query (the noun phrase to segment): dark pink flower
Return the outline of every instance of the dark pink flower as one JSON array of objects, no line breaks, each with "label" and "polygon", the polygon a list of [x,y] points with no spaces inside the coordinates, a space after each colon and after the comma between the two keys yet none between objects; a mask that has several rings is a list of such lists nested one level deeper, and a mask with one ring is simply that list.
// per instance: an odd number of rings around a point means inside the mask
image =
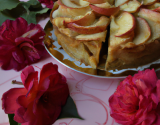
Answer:
[{"label": "dark pink flower", "polygon": [[30,24],[28,25],[27,21],[20,17],[21,18],[17,18],[15,21],[7,20],[5,21],[0,28],[0,64],[2,64],[1,68],[5,70],[7,70],[14,69],[18,71],[22,69],[26,66],[36,62],[40,60],[43,55],[45,51],[45,49],[43,45],[42,46],[42,42],[44,39],[45,33],[44,31],[39,24],[35,25],[36,24]]},{"label": "dark pink flower", "polygon": [[117,122],[124,125],[159,125],[160,123],[160,116],[158,111],[160,111],[159,100],[160,102],[160,81],[157,77],[155,72],[154,69],[150,70],[148,69],[144,71],[140,71],[132,77],[133,76],[129,76],[124,80],[123,80],[117,88],[116,92],[109,98],[109,102],[111,110],[111,117],[113,117],[116,121]]},{"label": "dark pink flower", "polygon": [[68,97],[69,93],[68,87],[66,83],[66,78],[59,73],[58,70],[58,66],[51,63],[47,63],[49,64],[44,65],[42,69],[40,75],[40,79],[38,83],[38,72],[34,70],[32,66],[30,66],[24,69],[21,74],[21,78],[25,88],[13,88],[3,94],[2,99],[2,107],[6,114],[15,114],[14,119],[16,121],[22,124],[23,125],[51,125],[57,119],[60,114],[61,110],[61,106],[65,104]]},{"label": "dark pink flower", "polygon": [[45,7],[52,9],[53,7],[54,2],[58,0],[38,0],[39,2],[45,5],[47,6]]}]

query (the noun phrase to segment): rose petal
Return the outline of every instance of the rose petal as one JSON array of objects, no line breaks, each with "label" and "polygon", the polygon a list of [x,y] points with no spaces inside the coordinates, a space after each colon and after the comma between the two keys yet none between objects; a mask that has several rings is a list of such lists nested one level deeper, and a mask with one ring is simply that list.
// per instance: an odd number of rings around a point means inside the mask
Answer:
[{"label": "rose petal", "polygon": [[4,70],[16,69],[14,70],[18,71],[24,68],[26,65],[25,63],[20,64],[12,57],[8,58],[8,57],[5,58],[10,60],[6,60],[6,62],[2,64],[1,68]]},{"label": "rose petal", "polygon": [[0,31],[1,36],[3,40],[6,40],[14,43],[14,39],[16,38],[16,33],[15,33],[13,28],[12,25],[12,21],[10,20],[5,20],[7,21],[3,22],[2,26],[3,28],[4,29]]},{"label": "rose petal", "polygon": [[21,17],[18,18],[14,21],[12,21],[12,26],[14,30],[15,34],[16,32],[16,37],[20,36],[24,33],[25,33],[28,25],[27,21]]},{"label": "rose petal", "polygon": [[147,114],[145,114],[141,117],[144,117],[144,120],[142,121],[142,125],[152,125],[156,118],[156,116],[155,112],[151,112]]},{"label": "rose petal", "polygon": [[26,122],[23,118],[24,112],[25,114],[26,109],[22,107],[18,108],[15,112],[14,120],[19,123],[25,123]]},{"label": "rose petal", "polygon": [[15,42],[17,46],[21,44],[22,43],[27,42],[33,46],[34,46],[34,42],[28,38],[19,37],[15,39]]},{"label": "rose petal", "polygon": [[36,125],[34,124],[35,122],[36,117],[33,113],[33,102],[31,102],[28,106],[26,111],[23,117],[26,122],[27,120],[28,124],[29,125]]},{"label": "rose petal", "polygon": [[20,107],[16,102],[16,99],[21,95],[25,95],[27,92],[27,90],[23,88],[13,88],[9,90],[3,94],[2,99],[2,109],[4,109],[5,113],[8,114],[13,114],[14,113],[16,109]]},{"label": "rose petal", "polygon": [[21,78],[22,82],[27,90],[28,89],[28,85],[27,87],[25,83],[30,73],[36,72],[35,71],[33,67],[34,66],[29,66],[23,70],[21,74]]},{"label": "rose petal", "polygon": [[25,87],[28,91],[27,95],[26,96],[30,93],[31,93],[37,90],[38,86],[38,73],[36,70],[35,72],[32,66],[29,67],[27,67],[21,74],[21,78]]},{"label": "rose petal", "polygon": [[16,50],[12,52],[12,55],[17,62],[20,63],[24,63],[25,59],[25,58],[22,52],[19,48],[16,48]]},{"label": "rose petal", "polygon": [[57,119],[60,114],[61,111],[61,107],[53,105],[49,103],[41,102],[40,99],[37,105],[36,104],[35,114],[37,117],[36,124],[34,125],[40,125],[40,124],[42,125],[47,124],[51,124]]},{"label": "rose petal", "polygon": [[50,103],[54,105],[61,106],[63,106],[65,104],[68,97],[69,93],[68,85],[67,84],[65,85],[60,85],[54,88],[57,88],[53,91],[48,91],[46,92],[48,96],[48,103]]},{"label": "rose petal", "polygon": [[142,79],[145,83],[147,87],[152,87],[152,88],[156,86],[156,84],[157,80],[158,80],[154,69],[150,70],[151,69],[147,69],[144,71],[140,71],[136,74],[133,76],[133,81],[135,84],[138,79]]},{"label": "rose petal", "polygon": [[[42,67],[42,69],[40,73],[40,77],[39,86],[42,86],[43,86],[44,82],[43,81],[48,77],[54,74],[58,74],[58,66],[56,65],[51,64],[53,63],[49,63],[45,65]],[[44,87],[42,87],[42,88],[43,88]]]},{"label": "rose petal", "polygon": [[156,90],[157,88],[156,93],[157,91],[157,95],[158,97],[160,102],[160,80],[158,80],[156,86],[157,86]]},{"label": "rose petal", "polygon": [[44,37],[45,35],[45,33],[43,29],[39,24],[35,25],[36,24],[30,24],[27,29],[27,31],[36,31],[34,32],[33,32],[29,35],[25,36],[28,38],[32,40],[33,42],[34,40],[35,45],[40,44],[42,44],[42,42],[44,39],[43,35]]},{"label": "rose petal", "polygon": [[24,53],[27,59],[31,62],[35,62],[35,60],[40,59],[40,56],[36,49],[31,45],[28,43],[22,43],[20,46],[20,47]]}]

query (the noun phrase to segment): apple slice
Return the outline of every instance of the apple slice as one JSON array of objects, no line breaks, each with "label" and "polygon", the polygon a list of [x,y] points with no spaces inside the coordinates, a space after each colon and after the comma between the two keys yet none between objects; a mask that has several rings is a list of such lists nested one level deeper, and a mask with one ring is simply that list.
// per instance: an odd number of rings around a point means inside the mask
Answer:
[{"label": "apple slice", "polygon": [[117,37],[123,37],[130,34],[135,28],[136,23],[135,18],[133,15],[127,12],[122,12],[116,19],[117,25],[119,26],[119,30],[118,31],[115,35]]},{"label": "apple slice", "polygon": [[150,43],[154,41],[155,40],[160,38],[160,13],[147,9],[142,8],[142,10],[141,8],[138,14],[138,16],[146,20],[148,23],[151,29],[152,34],[150,38],[147,42],[148,43]]},{"label": "apple slice", "polygon": [[55,18],[54,18],[51,20],[52,24],[53,24],[59,28],[65,28],[64,22],[67,21],[65,22],[69,21],[68,22],[70,21],[71,23],[72,19],[71,18],[63,17],[57,17]]},{"label": "apple slice", "polygon": [[156,0],[137,0],[141,3],[143,3],[143,5],[150,5],[158,1]]},{"label": "apple slice", "polygon": [[99,4],[107,2],[109,0],[83,0],[86,1],[92,4]]},{"label": "apple slice", "polygon": [[99,14],[107,16],[110,16],[115,14],[119,12],[120,8],[121,7],[117,7],[111,6],[107,1],[106,3],[98,4],[93,4],[95,5],[90,4],[90,6],[93,10],[94,11]]},{"label": "apple slice", "polygon": [[84,7],[89,6],[89,3],[85,1],[81,0],[75,1],[77,0],[58,0],[58,4],[64,6],[65,6],[69,8],[80,8]]},{"label": "apple slice", "polygon": [[126,11],[132,13],[134,13],[140,8],[141,4],[141,3],[136,0],[132,0],[134,1],[130,1],[120,6],[120,10]]},{"label": "apple slice", "polygon": [[74,38],[77,40],[88,41],[93,40],[97,40],[105,42],[106,35],[107,33],[107,29],[106,31],[98,33],[92,34],[84,34],[78,35]]},{"label": "apple slice", "polygon": [[92,25],[88,26],[82,26],[78,25],[75,23],[71,23],[67,24],[67,27],[70,28],[70,29],[75,31],[81,34],[93,34],[105,31],[107,27],[108,26],[110,21],[109,18],[105,17],[106,16],[101,16],[97,22]]},{"label": "apple slice", "polygon": [[138,17],[137,20],[135,31],[135,36],[133,42],[136,46],[137,45],[143,44],[150,38],[151,34],[151,30],[149,25],[145,19]]},{"label": "apple slice", "polygon": [[67,25],[69,23],[75,23],[82,26],[87,26],[93,24],[96,18],[96,17],[93,11],[91,11],[87,12],[84,16],[79,15],[81,16],[76,16],[74,19],[70,20],[65,20],[64,25]]},{"label": "apple slice", "polygon": [[60,0],[58,0],[57,4],[58,3],[59,4],[59,8],[55,11],[54,12],[52,15],[54,18],[55,16],[54,15],[61,17],[62,15],[62,17],[66,17],[75,18],[77,16],[81,16],[86,14],[87,12],[91,11],[91,10],[90,6],[83,7],[79,8],[73,8],[66,6],[60,2],[62,1]]},{"label": "apple slice", "polygon": [[134,31],[131,32],[131,33],[124,37],[115,37],[115,35],[119,29],[119,27],[116,22],[116,17],[112,16],[111,16],[110,31],[109,44],[110,48],[112,46],[114,46],[115,49],[115,46],[120,47],[118,46],[122,46],[122,45],[127,43],[128,42],[133,41],[134,35]]},{"label": "apple slice", "polygon": [[160,2],[157,2],[151,5],[148,5],[147,8],[148,9],[154,10],[155,9],[159,7],[160,7]]},{"label": "apple slice", "polygon": [[124,4],[130,0],[115,0],[115,6],[117,7]]}]

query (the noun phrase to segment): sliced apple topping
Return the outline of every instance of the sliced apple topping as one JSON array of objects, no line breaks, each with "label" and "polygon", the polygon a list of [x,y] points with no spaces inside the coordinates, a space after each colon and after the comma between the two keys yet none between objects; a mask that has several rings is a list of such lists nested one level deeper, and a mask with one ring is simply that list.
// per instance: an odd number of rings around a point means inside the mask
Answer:
[{"label": "sliced apple topping", "polygon": [[154,10],[155,9],[159,7],[160,7],[160,2],[157,2],[151,5],[148,5],[147,8],[148,9]]},{"label": "sliced apple topping", "polygon": [[134,1],[130,1],[120,6],[120,10],[126,11],[132,13],[136,12],[140,7],[141,5],[141,3],[136,0],[132,0]]},{"label": "sliced apple topping", "polygon": [[119,29],[120,28],[116,21],[116,17],[112,16],[111,18],[110,29],[110,35],[109,39],[110,43],[109,41],[110,46],[119,46],[128,42],[132,41],[132,40],[134,36],[134,31],[133,31],[129,34],[124,37],[116,37],[115,35]]},{"label": "sliced apple topping", "polygon": [[[82,4],[82,2],[79,2],[84,0],[78,0],[79,1],[78,3],[80,4],[76,4],[74,1],[77,1],[75,0],[73,1],[69,0],[58,0],[57,3],[59,6],[59,8],[52,13],[52,16],[53,18],[58,17],[63,17],[76,18],[74,17],[84,15],[88,12],[92,10],[91,9],[89,5],[89,3],[88,3],[85,5]],[[68,4],[71,3],[73,4]],[[74,6],[71,6],[72,5]]]},{"label": "sliced apple topping", "polygon": [[158,1],[156,0],[137,0],[142,3],[144,4],[142,5],[150,5]]},{"label": "sliced apple topping", "polygon": [[73,30],[81,34],[93,34],[105,31],[107,27],[108,26],[110,21],[109,18],[105,17],[106,16],[101,16],[97,22],[92,25],[86,26],[82,26],[78,25],[75,23],[68,23],[67,26],[69,28],[72,30]]},{"label": "sliced apple topping", "polygon": [[69,23],[76,23],[77,25],[86,26],[93,24],[96,18],[96,17],[93,11],[91,11],[87,12],[84,16],[80,15],[82,16],[77,16],[71,20],[65,20],[64,25],[67,25]]},{"label": "sliced apple topping", "polygon": [[128,2],[130,0],[115,0],[115,6],[117,7],[124,4]]},{"label": "sliced apple topping", "polygon": [[160,33],[160,13],[147,9],[142,9],[144,8],[140,9],[139,13],[138,14],[138,15],[147,21],[151,29],[151,32],[152,34],[149,40],[147,40],[147,43],[150,43],[157,39],[159,39]]},{"label": "sliced apple topping", "polygon": [[83,0],[86,1],[92,4],[99,4],[104,3],[109,1],[107,0]]},{"label": "sliced apple topping", "polygon": [[120,8],[118,7],[117,7],[110,5],[107,1],[106,3],[98,4],[93,4],[95,5],[90,4],[90,6],[93,10],[94,11],[97,13],[102,15],[109,16],[113,15],[119,12]]},{"label": "sliced apple topping", "polygon": [[117,33],[114,35],[117,37],[123,37],[130,34],[135,28],[136,23],[135,18],[133,15],[127,12],[123,12],[116,18],[116,22],[119,27],[119,29]]},{"label": "sliced apple topping", "polygon": [[92,34],[87,34],[89,35],[84,34],[78,35],[74,38],[77,40],[79,40],[86,41],[84,40],[88,41],[93,40],[97,40],[105,42],[106,35],[107,33],[107,29],[106,31],[98,33]]},{"label": "sliced apple topping", "polygon": [[85,1],[81,0],[76,1],[78,0],[58,0],[58,4],[64,6],[68,7],[69,8],[80,8],[84,7],[89,6],[89,3]]},{"label": "sliced apple topping", "polygon": [[149,26],[149,25],[145,19],[138,17],[137,20],[135,31],[135,36],[133,40],[133,43],[136,45],[144,44],[146,42],[148,42],[146,41],[150,38],[151,34],[151,30]]}]

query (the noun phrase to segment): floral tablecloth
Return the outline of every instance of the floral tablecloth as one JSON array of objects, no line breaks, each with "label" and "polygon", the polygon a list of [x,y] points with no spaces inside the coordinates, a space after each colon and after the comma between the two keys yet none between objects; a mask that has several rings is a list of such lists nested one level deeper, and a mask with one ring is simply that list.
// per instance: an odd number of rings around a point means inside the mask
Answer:
[{"label": "floral tablecloth", "polygon": [[[58,120],[53,124],[56,125],[117,125],[114,120],[110,117],[110,110],[108,101],[109,97],[113,94],[118,85],[120,81],[120,80],[116,79],[98,78],[82,74],[72,70],[59,63],[59,62],[54,59],[48,54],[48,56],[44,59],[37,63],[33,65],[35,69],[36,70],[40,71],[43,65],[47,63],[52,62],[53,64],[57,64],[59,68],[59,72],[65,76],[66,76],[68,85],[69,86],[70,94],[73,99],[74,100],[78,110],[79,115],[85,120],[81,120],[72,118]],[[15,80],[20,81],[20,73],[22,72],[17,72],[13,70],[5,71],[1,69],[0,70],[0,97],[5,92],[11,88],[18,87],[23,87],[20,85],[11,84],[12,80]],[[0,125],[9,125],[8,116],[4,112],[1,107],[2,107],[2,103],[1,101],[0,110]],[[45,25],[49,19],[48,18],[40,22],[40,25],[44,28]]]}]

